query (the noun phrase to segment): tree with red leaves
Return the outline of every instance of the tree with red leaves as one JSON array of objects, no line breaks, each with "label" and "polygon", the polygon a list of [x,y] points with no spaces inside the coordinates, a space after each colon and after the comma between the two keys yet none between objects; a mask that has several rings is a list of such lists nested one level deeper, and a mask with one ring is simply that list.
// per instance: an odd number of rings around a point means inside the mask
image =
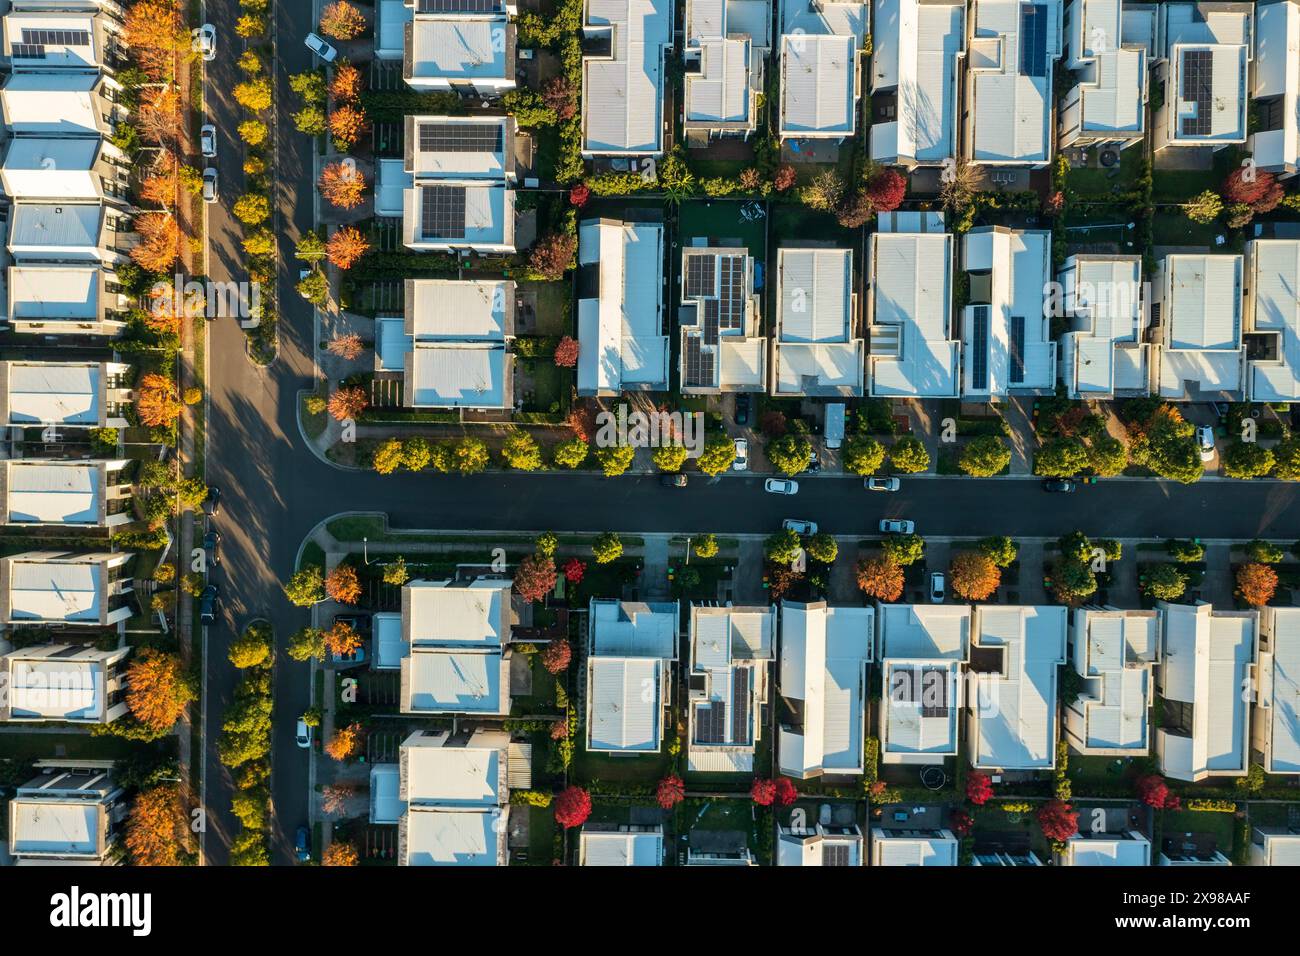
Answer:
[{"label": "tree with red leaves", "polygon": [[1048,840],[1063,842],[1078,833],[1078,813],[1072,809],[1071,805],[1059,799],[1053,799],[1046,802],[1037,812],[1037,819],[1044,835]]},{"label": "tree with red leaves", "polygon": [[555,366],[563,368],[572,368],[576,366],[580,352],[580,343],[570,336],[564,335],[557,344],[554,356]]},{"label": "tree with red leaves", "polygon": [[973,770],[966,778],[966,799],[975,806],[983,806],[992,797],[993,793],[990,777],[986,774]]},{"label": "tree with red leaves", "polygon": [[546,107],[554,111],[558,120],[563,121],[571,119],[578,113],[578,97],[573,87],[564,76],[557,76],[547,81],[542,90],[542,100]]},{"label": "tree with red leaves", "polygon": [[671,809],[684,799],[685,789],[682,779],[673,773],[659,781],[656,792],[656,798],[659,805],[664,809]]},{"label": "tree with red leaves", "polygon": [[592,807],[591,797],[586,790],[575,785],[571,785],[564,790],[556,797],[554,805],[554,814],[556,822],[566,829],[581,825],[589,818]]},{"label": "tree with red leaves", "polygon": [[571,584],[576,584],[581,582],[585,573],[586,564],[578,558],[571,558],[563,565],[563,573],[567,582]]},{"label": "tree with red leaves", "polygon": [[530,253],[529,264],[533,271],[546,280],[559,280],[573,264],[577,248],[577,236],[558,233],[554,233],[544,237],[537,242]]},{"label": "tree with red leaves", "polygon": [[775,791],[774,795],[776,806],[783,807],[789,806],[797,800],[798,796],[797,788],[791,780],[784,777],[782,777],[775,781]]},{"label": "tree with red leaves", "polygon": [[776,798],[776,784],[772,781],[756,777],[751,788],[751,797],[758,806],[771,806]]},{"label": "tree with red leaves", "polygon": [[584,183],[580,182],[571,187],[569,195],[569,201],[574,207],[581,208],[587,203],[590,197],[590,188]]},{"label": "tree with red leaves", "polygon": [[1163,809],[1176,810],[1180,808],[1180,800],[1178,796],[1171,793],[1164,778],[1158,774],[1150,774],[1137,779],[1137,786],[1138,794],[1143,803],[1157,809]]},{"label": "tree with red leaves", "polygon": [[880,171],[867,182],[865,192],[876,212],[889,212],[897,209],[905,197],[907,185],[905,177],[891,167]]},{"label": "tree with red leaves", "polygon": [[797,181],[797,173],[792,165],[786,164],[777,168],[773,177],[773,186],[777,192],[784,192],[792,188]]},{"label": "tree with red leaves", "polygon": [[557,574],[553,559],[534,554],[523,557],[516,570],[513,582],[513,590],[522,599],[529,602],[541,601],[555,586]]},{"label": "tree with red leaves", "polygon": [[766,437],[775,438],[787,433],[787,420],[785,414],[777,410],[764,411],[760,419],[760,428]]},{"label": "tree with red leaves", "polygon": [[549,674],[556,675],[566,670],[570,663],[572,656],[572,647],[566,639],[559,639],[551,642],[543,651],[541,655],[542,664]]},{"label": "tree with red leaves", "polygon": [[1222,191],[1225,199],[1229,204],[1243,204],[1248,206],[1255,212],[1260,213],[1269,212],[1277,206],[1284,194],[1284,188],[1272,173],[1249,167],[1241,167],[1234,170],[1225,180]]},{"label": "tree with red leaves", "polygon": [[950,828],[958,838],[964,838],[972,832],[974,823],[973,817],[966,811],[959,809],[955,809],[950,814],[949,820]]}]

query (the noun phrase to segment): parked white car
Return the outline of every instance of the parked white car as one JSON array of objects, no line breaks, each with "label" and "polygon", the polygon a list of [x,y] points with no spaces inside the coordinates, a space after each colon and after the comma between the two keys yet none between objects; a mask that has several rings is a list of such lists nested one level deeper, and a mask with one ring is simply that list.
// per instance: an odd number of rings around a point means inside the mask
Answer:
[{"label": "parked white car", "polygon": [[1216,452],[1216,446],[1214,430],[1209,426],[1201,426],[1196,429],[1196,439],[1202,462],[1212,461]]},{"label": "parked white car", "polygon": [[309,33],[304,40],[305,44],[310,51],[321,58],[324,62],[329,63],[333,62],[337,56],[337,50],[330,44],[314,33]]},{"label": "parked white car", "polygon": [[208,167],[203,171],[202,178],[202,197],[205,203],[213,203],[217,201],[218,197],[218,172],[216,168],[212,167]]},{"label": "parked white car", "polygon": [[813,521],[797,519],[785,519],[782,524],[783,529],[792,530],[800,535],[809,536],[817,534],[818,530],[818,525]]},{"label": "parked white car", "polygon": [[733,470],[740,471],[747,470],[748,464],[748,441],[744,438],[734,438],[735,458],[733,465]]},{"label": "parked white car", "polygon": [[216,44],[216,34],[215,27],[209,23],[197,28],[192,31],[192,47],[194,51],[199,53],[204,61],[210,61],[215,58]]},{"label": "parked white car", "polygon": [[895,492],[900,490],[901,482],[899,478],[895,477],[871,477],[864,480],[864,488],[869,491],[888,492]]},{"label": "parked white car", "polygon": [[296,729],[295,740],[298,747],[306,749],[311,746],[313,734],[312,727],[304,720],[300,718],[297,722]]},{"label": "parked white car", "polygon": [[912,534],[915,530],[915,524],[913,520],[899,519],[882,519],[879,524],[879,529],[881,533],[900,534]]},{"label": "parked white car", "polygon": [[787,495],[792,495],[797,494],[799,486],[795,480],[791,479],[784,479],[770,478],[765,481],[764,486],[764,490],[769,493]]},{"label": "parked white car", "polygon": [[943,603],[945,597],[946,587],[945,575],[940,572],[935,572],[930,575],[930,602],[938,604]]},{"label": "parked white car", "polygon": [[212,124],[204,124],[200,130],[200,147],[201,155],[207,158],[213,158],[217,156],[216,139],[216,127]]}]

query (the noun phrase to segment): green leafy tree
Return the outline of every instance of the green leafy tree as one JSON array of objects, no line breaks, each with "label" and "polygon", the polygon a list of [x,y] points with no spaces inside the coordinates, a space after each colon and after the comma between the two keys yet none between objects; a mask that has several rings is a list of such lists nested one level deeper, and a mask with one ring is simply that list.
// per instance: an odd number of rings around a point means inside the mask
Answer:
[{"label": "green leafy tree", "polygon": [[926,471],[930,467],[931,461],[930,455],[921,441],[913,436],[904,436],[896,441],[890,450],[889,456],[891,465],[893,469],[905,474],[912,474]]},{"label": "green leafy tree", "polygon": [[606,532],[599,535],[593,543],[592,552],[597,563],[603,564],[610,563],[618,559],[623,553],[623,545],[618,535],[612,532]]},{"label": "green leafy tree", "polygon": [[652,456],[653,464],[662,471],[672,473],[680,472],[688,457],[688,451],[684,446],[676,445],[663,445],[654,449]]},{"label": "green leafy tree", "polygon": [[1199,194],[1189,203],[1184,205],[1183,209],[1188,218],[1198,224],[1207,225],[1214,222],[1222,213],[1224,209],[1223,199],[1219,194],[1211,190],[1206,190]]},{"label": "green leafy tree", "polygon": [[410,471],[417,472],[422,470],[431,464],[433,454],[431,445],[426,438],[415,436],[405,441],[402,446],[402,464]]},{"label": "green leafy tree", "polygon": [[766,453],[768,460],[784,474],[790,476],[798,474],[807,468],[813,451],[811,441],[807,436],[790,432],[772,440],[767,444]]},{"label": "green leafy tree", "polygon": [[976,549],[990,559],[1000,568],[1007,568],[1015,561],[1018,554],[1018,548],[1015,542],[1008,536],[991,536],[979,540],[976,544]]},{"label": "green leafy tree", "polygon": [[527,431],[513,431],[503,443],[502,456],[508,466],[517,470],[530,472],[541,469],[543,465],[540,447],[537,442]]},{"label": "green leafy tree", "polygon": [[595,456],[606,477],[617,477],[625,473],[631,465],[635,456],[635,449],[628,445],[615,445],[596,449]]},{"label": "green leafy tree", "polygon": [[707,533],[694,539],[693,544],[693,549],[697,557],[704,559],[715,557],[720,551],[715,534]]},{"label": "green leafy tree", "polygon": [[317,308],[325,308],[329,301],[329,288],[328,281],[323,272],[313,271],[296,283],[296,289],[301,296]]},{"label": "green leafy tree", "polygon": [[1004,440],[996,436],[981,436],[973,439],[965,446],[959,460],[959,468],[967,474],[976,477],[990,477],[999,474],[1009,466],[1011,458],[1011,452]]},{"label": "green leafy tree", "polygon": [[1061,603],[1074,604],[1096,592],[1097,588],[1096,578],[1089,563],[1072,556],[1065,558],[1056,564],[1052,573],[1053,589]]},{"label": "green leafy tree", "polygon": [[824,564],[830,564],[834,562],[838,554],[838,546],[834,536],[825,532],[819,532],[809,539],[806,549],[808,556],[814,560]]},{"label": "green leafy tree", "polygon": [[711,476],[716,476],[730,469],[734,462],[736,457],[735,449],[733,441],[725,436],[716,436],[708,440],[701,454],[697,459],[697,465],[701,472]]},{"label": "green leafy tree", "polygon": [[1256,443],[1237,441],[1230,444],[1223,455],[1223,471],[1228,477],[1246,479],[1267,476],[1275,467],[1275,457],[1273,452]]},{"label": "green leafy tree", "polygon": [[405,559],[400,555],[384,567],[382,578],[385,584],[400,587],[408,582],[410,575]]},{"label": "green leafy tree", "polygon": [[799,535],[792,529],[784,528],[765,539],[764,549],[767,560],[773,563],[787,565],[793,563],[799,555],[802,549],[802,543]]},{"label": "green leafy tree", "polygon": [[296,245],[295,252],[295,257],[302,261],[314,264],[323,260],[327,254],[327,245],[315,231],[304,232]]},{"label": "green leafy tree", "polygon": [[1180,563],[1197,563],[1203,560],[1205,555],[1205,546],[1197,542],[1176,539],[1165,542],[1165,549],[1174,560]]},{"label": "green leafy tree", "polygon": [[553,453],[553,459],[556,466],[572,469],[577,469],[586,461],[590,453],[590,447],[587,442],[580,438],[575,437],[555,446]]},{"label": "green leafy tree", "polygon": [[272,101],[272,93],[269,79],[263,76],[251,78],[235,85],[233,89],[233,95],[236,101],[246,109],[252,112],[260,112],[270,108]]},{"label": "green leafy tree", "polygon": [[1149,594],[1157,600],[1172,601],[1178,599],[1184,594],[1188,580],[1187,576],[1173,565],[1161,563],[1149,569],[1146,576],[1146,587]]},{"label": "green leafy tree", "polygon": [[472,474],[481,472],[485,470],[490,460],[489,452],[486,444],[480,439],[469,437],[464,437],[455,444],[452,452],[454,469],[463,474]]},{"label": "green leafy tree", "polygon": [[870,436],[856,436],[846,441],[843,451],[843,465],[845,470],[853,474],[864,476],[872,475],[879,471],[884,462],[886,451],[882,443]]},{"label": "green leafy tree", "polygon": [[924,554],[924,540],[916,534],[898,534],[886,536],[881,543],[881,550],[896,563],[901,566],[909,566],[922,558]]},{"label": "green leafy tree", "polygon": [[1101,477],[1113,477],[1122,473],[1128,464],[1128,451],[1123,441],[1108,434],[1103,434],[1091,440],[1088,449],[1088,463],[1094,473]]},{"label": "green leafy tree", "polygon": [[1281,547],[1261,539],[1255,539],[1248,542],[1244,547],[1244,551],[1249,561],[1264,564],[1277,564],[1282,562],[1285,556],[1285,552]]},{"label": "green leafy tree", "polygon": [[244,224],[250,226],[260,225],[270,219],[270,206],[269,199],[264,195],[251,193],[240,196],[235,202],[233,208],[234,215]]},{"label": "green leafy tree", "polygon": [[1058,542],[1062,554],[1086,563],[1092,561],[1094,546],[1090,538],[1081,531],[1074,531],[1060,538]]},{"label": "green leafy tree", "polygon": [[1293,481],[1300,480],[1300,439],[1294,438],[1288,438],[1273,448],[1275,464],[1274,469],[1274,477],[1282,480]]},{"label": "green leafy tree", "polygon": [[1050,440],[1040,448],[1034,458],[1034,470],[1036,474],[1049,477],[1066,477],[1076,475],[1089,465],[1088,450],[1080,439],[1072,437],[1063,437]]},{"label": "green leafy tree", "polygon": [[373,465],[376,472],[382,475],[387,475],[393,473],[403,464],[404,458],[402,443],[398,438],[389,438],[380,443],[375,449],[373,455]]},{"label": "green leafy tree", "polygon": [[559,545],[559,537],[553,532],[547,531],[539,534],[535,540],[535,550],[537,554],[549,558],[553,558]]},{"label": "green leafy tree", "polygon": [[307,627],[297,632],[290,637],[286,647],[286,651],[289,657],[297,661],[318,660],[323,659],[325,652],[325,634],[323,630],[312,627]]},{"label": "green leafy tree", "polygon": [[237,638],[231,642],[228,652],[229,659],[236,668],[244,669],[263,665],[269,662],[271,655],[270,631],[264,626],[256,624],[249,627]]},{"label": "green leafy tree", "polygon": [[328,131],[328,121],[325,111],[318,105],[306,105],[291,114],[294,125],[298,131],[310,136],[320,136]]},{"label": "green leafy tree", "polygon": [[295,572],[283,587],[286,597],[295,605],[305,607],[318,603],[325,598],[323,573],[319,566],[310,565]]},{"label": "green leafy tree", "polygon": [[1150,419],[1147,436],[1148,444],[1147,466],[1158,475],[1184,483],[1193,483],[1202,477],[1204,467],[1194,435],[1195,427],[1187,422],[1174,407],[1166,405],[1157,409]]}]

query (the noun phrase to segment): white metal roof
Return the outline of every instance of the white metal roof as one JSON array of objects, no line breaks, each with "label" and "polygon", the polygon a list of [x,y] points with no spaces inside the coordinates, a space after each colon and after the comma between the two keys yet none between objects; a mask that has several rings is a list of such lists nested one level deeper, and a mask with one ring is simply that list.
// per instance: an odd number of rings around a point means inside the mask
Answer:
[{"label": "white metal roof", "polygon": [[104,667],[98,660],[45,657],[25,659],[19,654],[6,658],[8,683],[9,709],[16,718],[60,720],[97,720],[104,712]]},{"label": "white metal roof", "polygon": [[[88,11],[38,11],[8,12],[3,23],[7,53],[14,69],[35,69],[46,71],[65,69],[93,70],[100,66],[102,59],[95,28],[95,14]],[[25,31],[44,31],[40,37],[25,40]],[[27,55],[24,51],[39,46],[40,55]]]},{"label": "white metal roof", "polygon": [[584,828],[580,834],[579,853],[581,866],[663,866],[663,835],[661,827],[648,831],[619,831],[615,832],[595,831]]},{"label": "white metal roof", "polygon": [[99,113],[97,89],[101,78],[91,73],[54,74],[50,73],[25,73],[11,75],[0,91],[0,101],[6,125],[13,134],[93,135],[100,131],[102,120]]},{"label": "white metal roof", "polygon": [[966,605],[934,605],[891,604],[880,606],[877,611],[880,634],[880,658],[965,660],[968,655],[972,618],[971,607]]},{"label": "white metal roof", "polygon": [[903,831],[899,832],[878,828],[872,831],[873,864],[879,866],[958,866],[960,841],[948,830],[931,832],[925,831]]},{"label": "white metal roof", "polygon": [[1300,834],[1292,833],[1265,833],[1263,840],[1263,847],[1261,852],[1262,862],[1256,865],[1285,866],[1300,866]]},{"label": "white metal roof", "polygon": [[412,376],[412,405],[418,407],[447,407],[502,408],[506,406],[505,388],[507,355],[504,345],[462,342],[454,343],[428,343],[416,342],[407,361],[406,374]]},{"label": "white metal roof", "polygon": [[94,200],[102,196],[102,183],[94,167],[101,145],[97,138],[75,138],[19,137],[10,141],[0,173],[5,192],[11,199]]},{"label": "white metal roof", "polygon": [[685,80],[685,119],[689,122],[752,123],[750,73],[751,45],[748,39],[716,37],[699,41],[701,68],[699,73],[687,73]]},{"label": "white metal roof", "polygon": [[1239,255],[1176,254],[1165,257],[1163,268],[1165,272],[1162,320],[1166,328],[1164,346],[1161,350],[1159,391],[1162,397],[1177,399],[1186,397],[1188,383],[1201,392],[1237,392],[1241,389],[1244,352],[1242,341],[1242,286],[1243,258]]},{"label": "white metal roof", "polygon": [[60,204],[41,202],[24,202],[14,204],[8,242],[10,251],[16,255],[27,253],[55,255],[62,253],[83,258],[97,258],[104,208],[101,203],[68,202]]},{"label": "white metal roof", "polygon": [[442,807],[488,807],[499,805],[504,753],[500,748],[467,746],[423,746],[403,744],[401,756],[405,771],[405,798],[409,804],[435,804]]},{"label": "white metal roof", "polygon": [[827,847],[844,847],[847,855],[843,865],[854,866],[863,866],[862,841],[861,835],[818,834],[809,838],[802,838],[796,834],[789,834],[783,830],[778,836],[776,865],[781,866],[825,866]]},{"label": "white metal roof", "polygon": [[502,671],[507,667],[500,653],[458,653],[442,650],[413,647],[406,663],[409,670],[409,700],[407,709],[414,711],[500,713],[502,699]]},{"label": "white metal roof", "polygon": [[414,176],[404,170],[405,160],[398,158],[381,159],[377,160],[377,172],[374,189],[374,208],[376,216],[393,217],[402,217],[404,213],[405,193],[414,187]]},{"label": "white metal roof", "polygon": [[[957,753],[959,716],[962,696],[960,662],[956,660],[931,660],[887,658],[884,662],[882,716],[882,752],[887,760],[891,757],[907,760],[922,758],[928,761]],[[928,707],[928,703],[938,704],[936,708]]]},{"label": "white metal roof", "polygon": [[1300,5],[1289,0],[1283,2],[1259,3],[1256,10],[1255,25],[1256,31],[1252,94],[1253,98],[1281,97],[1281,125],[1276,130],[1254,131],[1250,137],[1250,148],[1254,159],[1261,168],[1276,171],[1294,170],[1300,163]]},{"label": "white metal roof", "polygon": [[1149,749],[1148,724],[1152,687],[1151,665],[1157,657],[1158,618],[1151,612],[1080,609],[1075,612],[1075,640],[1082,643],[1076,649],[1076,668],[1085,679],[1085,689],[1078,699],[1085,716],[1085,742],[1088,747],[1103,749],[1127,749],[1144,755]]},{"label": "white metal roof", "polygon": [[403,614],[409,618],[409,637],[412,644],[465,645],[500,645],[508,635],[502,633],[503,605],[508,606],[512,581],[481,579],[472,582],[467,586],[452,586],[450,582],[418,580],[409,582],[404,590]]},{"label": "white metal roof", "polygon": [[1249,245],[1250,285],[1253,296],[1253,312],[1250,319],[1253,332],[1277,332],[1277,359],[1249,361],[1249,399],[1258,402],[1300,402],[1300,269],[1300,239],[1253,240]]},{"label": "white metal roof", "polygon": [[[509,122],[507,117],[449,116],[421,115],[413,118],[415,142],[408,145],[413,161],[413,176],[442,178],[476,178],[505,179],[507,174],[506,153],[512,146],[509,135]],[[459,127],[473,129],[500,129],[501,150],[467,149],[422,149],[420,144],[421,128],[434,125],[441,127]]]},{"label": "white metal roof", "polygon": [[397,824],[406,808],[399,795],[400,781],[400,769],[398,764],[372,764],[370,775],[370,805],[369,822],[379,824]]},{"label": "white metal roof", "polygon": [[978,675],[977,690],[970,701],[973,723],[971,742],[973,766],[1001,770],[1027,770],[1052,768],[1055,764],[1057,695],[1057,669],[1065,660],[1069,608],[1054,606],[1024,606],[980,605],[975,612],[979,630],[977,645],[983,648],[1002,648],[1002,673],[983,673]]},{"label": "white metal roof", "polygon": [[100,603],[104,588],[100,564],[89,561],[56,561],[11,559],[9,563],[9,600],[11,621],[98,622],[100,617]]},{"label": "white metal roof", "polygon": [[870,17],[870,5],[865,2],[853,2],[849,0],[832,0],[828,3],[815,0],[780,0],[780,33],[797,35],[801,33],[813,35],[830,34],[854,37],[860,47],[868,28]]},{"label": "white metal roof", "polygon": [[585,27],[590,35],[593,28],[611,31],[611,59],[583,58],[583,151],[591,153],[656,154],[662,151],[664,48],[672,43],[674,4],[668,0],[585,0]]},{"label": "white metal roof", "polygon": [[1262,717],[1269,721],[1268,731],[1271,749],[1269,773],[1300,774],[1300,608],[1289,607],[1269,609],[1274,621],[1271,645],[1272,669],[1262,677],[1270,694],[1266,697],[1261,688],[1261,702],[1269,708]]},{"label": "white metal roof", "polygon": [[991,163],[1045,163],[1051,158],[1052,76],[1054,58],[1060,54],[1060,0],[1040,1],[1046,15],[1044,76],[1031,76],[1021,68],[1021,29],[1022,7],[1020,0],[972,0],[971,16],[973,25],[967,90],[974,139],[970,146],[973,161]]},{"label": "white metal roof", "polygon": [[1142,319],[1141,280],[1141,262],[1138,256],[1084,256],[1067,259],[1061,277],[1067,307],[1080,327],[1061,336],[1064,353],[1063,376],[1068,388],[1082,397],[1111,395],[1117,390],[1141,390],[1147,383],[1146,357],[1148,348],[1138,340]]},{"label": "white metal roof", "polygon": [[52,320],[85,321],[98,319],[99,312],[100,269],[96,266],[26,264],[9,266],[7,273],[11,320],[44,322]]},{"label": "white metal roof", "polygon": [[510,77],[514,63],[508,63],[506,37],[509,20],[507,16],[468,16],[461,14],[435,15],[421,14],[414,17],[412,28],[411,73],[413,78],[445,79],[453,81]]},{"label": "white metal roof", "polygon": [[658,658],[631,658],[595,656],[590,658],[589,749],[605,751],[658,751],[662,737],[661,718],[663,704],[661,698],[662,677],[664,662]]},{"label": "white metal roof", "polygon": [[78,800],[55,800],[30,797],[16,797],[11,802],[10,814],[14,831],[11,835],[11,848],[15,854],[53,854],[75,856],[97,856],[104,809],[100,803]]},{"label": "white metal roof", "polygon": [[11,424],[41,424],[96,425],[100,421],[101,411],[99,398],[100,366],[95,364],[11,363],[8,368],[8,391],[9,419]]},{"label": "white metal roof", "polygon": [[6,515],[8,523],[79,524],[95,524],[98,519],[100,502],[105,491],[100,480],[101,473],[98,464],[91,462],[24,461],[12,460],[7,462]]},{"label": "white metal roof", "polygon": [[504,834],[501,829],[503,812],[499,809],[480,811],[454,810],[411,807],[404,821],[406,854],[404,864],[414,866],[498,866]]},{"label": "white metal roof", "polygon": [[790,343],[812,343],[847,342],[851,335],[852,312],[851,307],[853,269],[851,249],[821,248],[781,248],[778,252],[778,268],[780,287],[780,342],[784,345]]},{"label": "white metal roof", "polygon": [[1134,831],[1125,834],[1091,835],[1085,837],[1077,834],[1069,839],[1062,863],[1071,866],[1149,866],[1151,861],[1151,845],[1147,839]]},{"label": "white metal roof", "polygon": [[797,34],[781,36],[781,135],[797,137],[843,137],[853,135],[856,127],[856,102],[858,59],[857,41],[851,36]]},{"label": "white metal roof", "polygon": [[675,660],[678,623],[678,606],[675,602],[650,604],[599,599],[591,602],[589,611],[592,631],[592,652],[595,656],[660,658],[666,660]]}]

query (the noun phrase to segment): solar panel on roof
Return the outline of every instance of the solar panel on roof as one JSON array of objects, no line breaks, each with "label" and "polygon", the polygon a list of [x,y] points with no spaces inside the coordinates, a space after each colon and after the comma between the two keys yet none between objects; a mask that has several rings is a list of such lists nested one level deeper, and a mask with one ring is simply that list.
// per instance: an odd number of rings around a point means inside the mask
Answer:
[{"label": "solar panel on roof", "polygon": [[419,125],[419,148],[421,152],[474,153],[501,153],[503,148],[503,130],[501,124],[455,123],[424,123]]},{"label": "solar panel on roof", "polygon": [[421,192],[422,209],[421,230],[424,238],[463,238],[465,234],[465,188],[449,186],[425,186]]},{"label": "solar panel on roof", "polygon": [[822,862],[824,866],[849,866],[849,845],[842,843],[828,843],[823,845],[823,851]]},{"label": "solar panel on roof", "polygon": [[1181,117],[1181,134],[1187,136],[1205,136],[1210,135],[1213,105],[1213,51],[1203,50],[1185,50],[1182,54],[1182,99],[1196,103],[1196,116]]},{"label": "solar panel on roof", "polygon": [[713,744],[726,742],[724,730],[726,713],[725,703],[721,701],[712,701],[708,705],[697,707],[695,724],[696,730],[695,738],[697,743]]},{"label": "solar panel on roof", "polygon": [[687,258],[687,271],[685,297],[711,297],[715,290],[715,268],[716,257],[709,255],[692,255]]},{"label": "solar panel on roof", "polygon": [[942,667],[922,667],[919,684],[921,711],[921,717],[945,718],[949,716],[947,669]]},{"label": "solar panel on roof", "polygon": [[17,59],[46,59],[46,52],[44,46],[21,43],[14,43],[12,46],[12,56]]},{"label": "solar panel on roof", "polygon": [[719,316],[720,324],[723,329],[740,329],[743,321],[743,292],[744,258],[737,256],[728,256],[721,259],[720,274],[720,290],[719,295],[720,303]]},{"label": "solar panel on roof", "polygon": [[971,346],[972,364],[971,373],[972,377],[971,390],[985,390],[988,386],[987,364],[990,312],[988,305],[973,306],[972,325],[972,342]]},{"label": "solar panel on roof", "polygon": [[733,672],[732,723],[732,742],[738,744],[747,744],[751,742],[750,723],[750,668],[741,666]]},{"label": "solar panel on roof", "polygon": [[37,46],[88,46],[90,42],[90,32],[85,30],[70,30],[35,28],[22,28],[22,43]]},{"label": "solar panel on roof", "polygon": [[418,12],[425,13],[484,13],[499,12],[504,9],[502,0],[419,0],[418,7]]},{"label": "solar panel on roof", "polygon": [[1010,329],[1010,365],[1009,380],[1012,385],[1024,383],[1024,354],[1025,332],[1025,317],[1017,315],[1012,315]]},{"label": "solar panel on roof", "polygon": [[718,341],[720,320],[719,315],[719,302],[715,299],[703,300],[703,342],[708,345],[716,345]]},{"label": "solar panel on roof", "polygon": [[1020,40],[1020,74],[1033,77],[1046,77],[1047,54],[1047,19],[1048,9],[1045,4],[1026,4],[1021,6]]}]

